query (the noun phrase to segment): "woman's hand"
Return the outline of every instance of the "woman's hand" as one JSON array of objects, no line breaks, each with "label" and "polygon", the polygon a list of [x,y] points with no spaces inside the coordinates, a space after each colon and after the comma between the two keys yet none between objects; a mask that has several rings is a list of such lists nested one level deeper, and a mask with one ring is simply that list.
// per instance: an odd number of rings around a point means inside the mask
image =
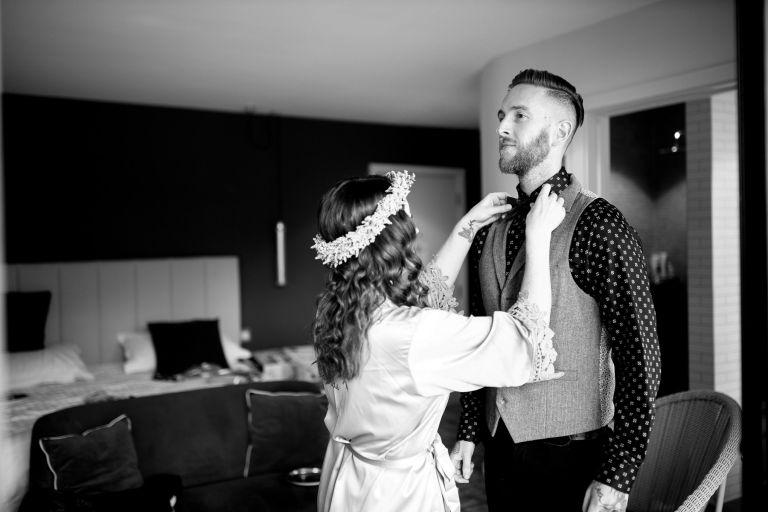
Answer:
[{"label": "woman's hand", "polygon": [[565,214],[565,210],[563,206],[564,200],[560,198],[554,193],[550,193],[551,185],[544,184],[537,198],[533,204],[526,218],[526,240],[538,236],[544,236],[548,239],[551,232],[563,221]]},{"label": "woman's hand", "polygon": [[504,192],[494,192],[487,195],[470,210],[460,221],[458,227],[460,228],[459,235],[466,239],[471,243],[475,235],[479,229],[497,220],[504,214],[512,209],[511,205],[507,203],[508,194]]}]

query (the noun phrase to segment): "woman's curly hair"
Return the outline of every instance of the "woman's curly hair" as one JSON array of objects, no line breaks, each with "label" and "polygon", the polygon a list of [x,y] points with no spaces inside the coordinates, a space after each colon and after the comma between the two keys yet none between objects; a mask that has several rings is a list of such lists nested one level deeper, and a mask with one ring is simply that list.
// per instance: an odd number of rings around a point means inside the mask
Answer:
[{"label": "woman's curly hair", "polygon": [[[403,209],[390,217],[391,223],[356,257],[351,258],[330,271],[323,293],[318,297],[315,317],[312,328],[314,345],[320,377],[328,384],[338,385],[354,378],[359,374],[368,332],[374,312],[388,297],[395,305],[426,306],[427,288],[417,280],[423,264],[415,250],[416,228],[411,218]],[[379,200],[383,197],[390,185],[389,179],[383,176],[368,176],[343,180],[332,187],[322,198],[318,213],[319,234],[324,240],[331,241],[355,229],[365,217],[373,213]]]}]

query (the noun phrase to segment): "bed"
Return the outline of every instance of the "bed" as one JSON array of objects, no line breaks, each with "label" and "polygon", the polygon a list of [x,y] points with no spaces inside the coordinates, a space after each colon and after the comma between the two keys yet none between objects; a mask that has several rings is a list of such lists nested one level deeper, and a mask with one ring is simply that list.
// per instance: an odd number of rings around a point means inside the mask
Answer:
[{"label": "bed", "polygon": [[[250,356],[250,352],[240,347],[240,295],[238,262],[236,257],[202,257],[172,259],[8,265],[7,270],[8,292],[50,291],[47,320],[44,324],[44,350],[7,354],[10,378],[7,399],[2,401],[11,457],[3,463],[3,477],[10,480],[11,497],[10,510],[14,510],[25,491],[31,429],[36,419],[55,410],[92,401],[109,400],[241,383],[248,378],[255,380],[258,376],[241,367],[235,372],[215,367],[202,368],[181,380],[155,380],[154,364],[160,365],[160,353],[150,365],[145,358],[137,357],[136,342],[148,343],[147,326],[198,321],[217,325],[228,366],[231,361]],[[131,373],[126,373],[129,362],[125,360],[128,345],[133,349]],[[69,374],[60,380],[73,382],[47,382],[60,370]]]}]

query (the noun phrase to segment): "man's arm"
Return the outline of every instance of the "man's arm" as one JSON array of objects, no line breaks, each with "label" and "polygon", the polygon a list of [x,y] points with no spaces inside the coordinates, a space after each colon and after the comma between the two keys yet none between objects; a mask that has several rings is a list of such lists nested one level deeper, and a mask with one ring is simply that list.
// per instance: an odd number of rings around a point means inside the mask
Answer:
[{"label": "man's arm", "polygon": [[[456,481],[462,483],[468,481],[472,471],[471,459],[474,451],[474,446],[479,442],[479,434],[484,415],[485,389],[481,389],[476,391],[460,394],[461,409],[456,444],[451,452],[451,457],[457,470]],[[480,287],[479,274],[479,262],[487,235],[490,228],[486,226],[477,232],[470,248],[469,257],[470,302],[469,307],[470,314],[474,316],[485,316]]]},{"label": "man's arm", "polygon": [[[655,314],[648,282],[646,264],[641,245],[636,233],[616,208],[605,200],[597,199],[587,207],[579,220],[570,250],[571,270],[576,283],[599,303],[602,324],[607,331],[616,374],[614,426],[603,454],[600,471],[590,489],[596,497],[596,483],[601,483],[625,495],[629,493],[645,455],[654,417],[654,403],[660,376],[660,363]],[[585,499],[585,510],[587,505],[588,495]]]}]

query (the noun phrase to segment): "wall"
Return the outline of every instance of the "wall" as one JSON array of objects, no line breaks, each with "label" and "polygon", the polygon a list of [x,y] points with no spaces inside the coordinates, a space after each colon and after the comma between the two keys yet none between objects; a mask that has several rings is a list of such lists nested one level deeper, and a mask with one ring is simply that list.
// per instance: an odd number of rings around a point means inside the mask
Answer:
[{"label": "wall", "polygon": [[[690,387],[716,390],[728,394],[741,404],[741,345],[739,223],[739,184],[736,92],[732,91],[715,95],[710,99],[694,101],[687,103],[688,168],[689,270]],[[726,500],[741,496],[741,463],[738,459],[728,477]]]},{"label": "wall", "polygon": [[[588,121],[593,110],[679,93],[692,87],[702,87],[735,79],[735,39],[733,0],[665,0],[574,32],[499,56],[484,67],[481,76],[479,123],[481,135],[482,191],[507,190],[514,192],[513,178],[502,177],[498,170],[497,123],[496,114],[508,84],[517,72],[528,67],[547,69],[563,76],[575,85],[583,97]],[[577,134],[569,152],[573,163],[568,166],[588,188],[601,192],[598,184],[588,168],[594,158],[592,142],[587,140],[588,127],[584,126]]]},{"label": "wall", "polygon": [[[253,345],[264,347],[308,343],[316,295],[321,291],[326,273],[309,248],[316,229],[316,210],[321,194],[340,178],[366,174],[369,161],[400,162],[465,168],[470,203],[479,197],[479,155],[477,131],[377,125],[211,112],[10,95],[6,95],[4,113],[6,160],[7,259],[10,263],[234,254],[240,258],[243,325],[253,330]],[[274,224],[281,216],[286,224],[287,287],[275,287]]]}]

